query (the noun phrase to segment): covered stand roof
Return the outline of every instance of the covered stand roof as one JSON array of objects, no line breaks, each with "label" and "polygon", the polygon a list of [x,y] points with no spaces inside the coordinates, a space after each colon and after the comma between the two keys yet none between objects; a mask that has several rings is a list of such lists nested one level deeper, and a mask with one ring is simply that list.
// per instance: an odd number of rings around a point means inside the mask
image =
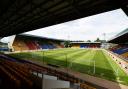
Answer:
[{"label": "covered stand roof", "polygon": [[70,42],[73,44],[101,44],[101,42]]},{"label": "covered stand roof", "polygon": [[22,39],[31,39],[35,40],[33,39],[38,40],[36,39],[41,40],[50,40],[58,42],[62,42],[66,40],[61,39],[57,39],[45,37],[33,35],[27,34],[19,34],[15,36],[18,37]]},{"label": "covered stand roof", "polygon": [[128,43],[128,28],[118,34],[107,42],[112,43]]},{"label": "covered stand roof", "polygon": [[56,24],[65,22],[92,15],[108,11],[120,8],[122,8],[126,13],[127,15],[128,9],[127,11],[128,4],[127,0],[0,0],[0,36],[2,37],[20,33],[24,32],[41,28],[48,26],[54,25]]}]

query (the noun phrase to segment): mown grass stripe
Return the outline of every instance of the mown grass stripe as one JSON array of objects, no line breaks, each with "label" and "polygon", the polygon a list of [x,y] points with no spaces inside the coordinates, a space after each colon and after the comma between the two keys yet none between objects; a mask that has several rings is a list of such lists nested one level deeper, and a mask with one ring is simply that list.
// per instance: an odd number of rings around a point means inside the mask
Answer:
[{"label": "mown grass stripe", "polygon": [[[75,49],[69,48],[71,49],[65,49],[51,50],[45,51],[46,55],[44,57],[46,62],[51,63],[55,65],[58,65],[64,67],[69,67],[73,70],[78,71],[82,73],[86,73],[91,75],[104,78],[109,80],[116,81],[120,83],[122,83],[128,85],[128,75],[126,75],[122,69],[107,55],[104,51],[95,49]],[[24,53],[10,54],[13,56],[18,58],[22,58],[28,60],[36,61],[41,62],[43,62],[43,58],[41,50],[40,52],[34,52]],[[92,62],[86,62],[89,61],[95,61],[96,69],[95,67],[96,71],[94,75],[93,73],[93,69],[94,67]],[[115,74],[114,69],[119,69],[119,74],[117,75]],[[68,61],[66,64],[65,54],[67,54]],[[71,62],[72,64],[70,67]],[[116,78],[119,77],[119,79]]]}]

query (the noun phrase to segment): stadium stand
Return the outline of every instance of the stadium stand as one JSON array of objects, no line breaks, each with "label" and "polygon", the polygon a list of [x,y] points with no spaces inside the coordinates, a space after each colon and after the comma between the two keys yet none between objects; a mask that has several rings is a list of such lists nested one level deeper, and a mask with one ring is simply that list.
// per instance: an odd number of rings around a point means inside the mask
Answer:
[{"label": "stadium stand", "polygon": [[124,52],[126,53],[120,54],[126,58],[128,58],[128,52]]},{"label": "stadium stand", "polygon": [[[30,77],[31,76],[30,72],[21,66],[17,63],[7,60],[4,60],[0,61],[1,66],[0,64],[0,67],[1,73],[0,74],[3,76],[2,87],[5,87],[5,89],[8,88],[6,89],[11,89],[9,88],[14,89],[12,88],[16,89],[20,89],[18,88],[22,87],[22,89],[28,88],[32,89],[33,82],[32,81]],[[7,88],[5,84],[9,81],[11,82],[7,84],[9,85],[7,86]]]},{"label": "stadium stand", "polygon": [[[81,0],[71,1],[71,2],[67,0],[63,1],[64,0],[52,0],[54,1],[48,0],[37,0],[39,1],[33,0],[12,0],[14,1],[8,0],[1,0],[0,2],[1,6],[0,11],[1,16],[0,17],[1,18],[0,23],[1,23],[0,30],[0,35],[4,37],[5,36],[7,36],[15,34],[36,29],[43,27],[49,26],[60,23],[88,16],[108,11],[113,10],[120,8],[122,8],[128,16],[127,11],[127,0],[117,0],[119,1],[113,0],[98,0],[100,1],[93,0],[95,1],[89,0]],[[24,69],[30,68],[29,65],[23,67],[16,62],[13,63],[9,61],[5,61],[6,57],[2,60],[1,58],[0,67],[0,74],[2,77],[2,79],[0,79],[1,84],[0,89],[31,89],[31,88],[35,89],[39,89],[38,87],[34,88],[34,84],[36,84],[22,72],[26,72],[21,69],[25,68]],[[14,47],[14,50],[12,51],[26,50],[26,47],[25,48],[23,47],[22,49],[22,44],[23,46],[27,46],[23,44],[26,42],[22,41],[24,42],[18,45],[20,46],[15,48],[16,44]],[[83,84],[81,88],[85,89],[90,87],[89,85]],[[68,76],[63,73],[62,73],[58,72],[60,73],[56,73],[61,77],[62,75],[64,76]],[[19,71],[23,74],[24,75],[19,75]],[[50,69],[46,68],[44,68],[48,70],[46,71],[51,71]],[[68,79],[69,79],[73,77],[69,76]],[[11,68],[12,66],[16,67],[16,68]],[[19,69],[17,71],[17,67],[17,65]],[[8,87],[7,85],[6,83],[8,83]],[[30,74],[30,71],[26,71],[29,72]],[[67,78],[63,77],[66,79],[67,79]],[[83,81],[80,82],[83,83]],[[85,87],[86,86],[88,86],[89,87]],[[28,46],[27,47],[29,50]],[[34,48],[33,46],[32,49]],[[35,64],[34,67],[35,69]],[[42,71],[42,66],[41,69]],[[76,9],[77,7],[77,11]]]},{"label": "stadium stand", "polygon": [[9,51],[8,45],[9,44],[5,43],[0,42],[0,51]]},{"label": "stadium stand", "polygon": [[115,46],[109,49],[110,50],[115,53],[121,56],[122,56],[122,57],[127,59],[128,57],[128,46],[124,45],[119,45]]},{"label": "stadium stand", "polygon": [[64,48],[64,45],[60,44],[60,45],[57,43],[51,41],[48,43],[53,44],[53,47],[56,48]]},{"label": "stadium stand", "polygon": [[35,42],[31,41],[27,41],[25,42],[29,49],[30,50],[34,50],[38,49],[37,44],[36,46]]},{"label": "stadium stand", "polygon": [[12,45],[13,45],[13,50],[18,51],[25,50],[29,50],[29,49],[25,42],[21,40],[16,38]]},{"label": "stadium stand", "polygon": [[60,43],[64,41],[62,40],[60,40],[48,38],[35,36],[31,35],[21,34],[20,35],[16,35],[13,41],[14,42],[9,42],[12,43],[11,46],[14,52],[15,51],[20,51],[31,50],[35,50],[48,49],[63,48],[64,46]]},{"label": "stadium stand", "polygon": [[113,51],[112,49],[113,52],[121,55],[122,54],[126,52],[128,52],[128,47],[127,46],[123,46],[119,45],[115,47],[114,47]]},{"label": "stadium stand", "polygon": [[101,43],[99,42],[71,42],[73,48],[100,48]]},{"label": "stadium stand", "polygon": [[[127,40],[128,34],[128,29],[125,29],[125,30],[121,32],[114,37],[110,40],[109,41],[110,43],[114,43],[118,45],[114,46],[108,49],[115,53],[127,59],[128,59],[128,44],[127,46],[128,38]],[[119,44],[117,44],[117,43],[118,43]]]},{"label": "stadium stand", "polygon": [[[115,44],[113,45],[115,46],[110,46],[109,50],[112,52],[113,52],[114,55],[118,56],[121,60],[116,59],[116,61],[122,68],[123,70],[124,68],[124,72],[125,70],[127,74],[128,72],[128,63],[127,65],[128,61],[128,43],[127,45],[128,41],[128,38],[127,40],[128,34],[128,28],[118,34],[107,42]],[[114,56],[113,58],[115,58]]]}]

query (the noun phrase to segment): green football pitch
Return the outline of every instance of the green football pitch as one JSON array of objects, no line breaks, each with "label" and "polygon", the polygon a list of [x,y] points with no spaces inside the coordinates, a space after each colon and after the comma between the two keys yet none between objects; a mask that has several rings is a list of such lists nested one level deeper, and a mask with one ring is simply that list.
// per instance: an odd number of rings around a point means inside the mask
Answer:
[{"label": "green football pitch", "polygon": [[80,49],[68,48],[66,49],[62,49],[50,50],[34,52],[26,52],[11,54],[10,55],[15,57],[24,59],[28,60],[35,61],[42,63],[46,63],[59,66],[60,67],[70,68],[71,70],[76,71],[87,74],[94,76],[103,78],[109,80],[113,81],[127,85],[128,85],[128,75],[112,60],[107,54],[104,50],[98,49]]}]

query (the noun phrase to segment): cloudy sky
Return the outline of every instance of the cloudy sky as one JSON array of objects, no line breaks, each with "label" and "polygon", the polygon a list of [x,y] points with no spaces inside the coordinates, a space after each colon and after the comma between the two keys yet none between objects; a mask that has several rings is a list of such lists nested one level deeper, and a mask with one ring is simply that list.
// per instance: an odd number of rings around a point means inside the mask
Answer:
[{"label": "cloudy sky", "polygon": [[29,34],[41,36],[53,38],[62,39],[79,40],[95,40],[98,36],[100,39],[104,39],[104,38],[103,34],[105,33],[106,34],[105,39],[107,40],[109,39],[118,33],[122,31],[127,28],[128,28],[128,18],[124,12],[120,9],[112,11],[111,11],[104,13],[87,17],[80,19],[72,21],[67,22],[62,24],[52,26],[40,29],[24,33],[27,34]]}]

